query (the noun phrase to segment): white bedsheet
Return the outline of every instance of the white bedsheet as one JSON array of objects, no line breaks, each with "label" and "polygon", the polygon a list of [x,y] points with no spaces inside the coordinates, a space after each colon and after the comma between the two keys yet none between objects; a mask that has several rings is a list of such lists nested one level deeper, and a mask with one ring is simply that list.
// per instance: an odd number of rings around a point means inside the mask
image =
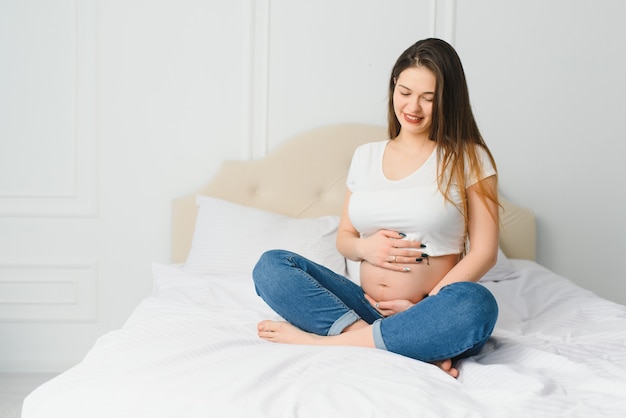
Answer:
[{"label": "white bedsheet", "polygon": [[138,306],[123,328],[102,336],[81,363],[36,390],[25,399],[22,418],[177,417],[422,417],[503,417],[518,416],[541,417],[571,416],[584,417],[626,417],[626,307],[602,299],[532,262],[512,259],[521,276],[516,279],[484,284],[497,296],[501,313],[492,338],[480,355],[459,362],[460,379],[452,379],[436,367],[384,351],[367,348],[294,346],[265,342],[256,337],[256,323],[263,318],[279,318],[256,296],[249,276],[216,277],[184,274],[177,266],[155,265],[155,292]]}]

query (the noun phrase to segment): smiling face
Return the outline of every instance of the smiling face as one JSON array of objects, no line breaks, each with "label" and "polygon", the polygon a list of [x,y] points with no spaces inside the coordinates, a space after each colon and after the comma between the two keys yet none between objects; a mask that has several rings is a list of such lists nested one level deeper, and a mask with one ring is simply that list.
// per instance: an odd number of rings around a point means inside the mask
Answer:
[{"label": "smiling face", "polygon": [[410,67],[401,72],[396,81],[393,94],[393,105],[395,114],[401,126],[401,134],[404,135],[408,134],[414,136],[429,136],[432,120],[433,102],[435,97],[436,83],[436,77],[431,71],[424,67],[419,66],[417,67]]}]

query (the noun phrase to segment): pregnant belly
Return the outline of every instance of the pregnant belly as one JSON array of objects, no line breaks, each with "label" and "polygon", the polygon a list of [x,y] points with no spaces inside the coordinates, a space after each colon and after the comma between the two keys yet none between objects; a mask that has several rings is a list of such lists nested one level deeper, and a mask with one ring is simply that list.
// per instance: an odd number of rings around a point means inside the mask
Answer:
[{"label": "pregnant belly", "polygon": [[360,267],[360,281],[364,292],[377,301],[404,299],[416,303],[423,299],[459,260],[458,254],[449,256],[431,257],[428,264],[424,262],[417,264],[397,264],[403,267],[408,267],[412,270],[405,272],[398,272],[373,265],[363,261]]}]

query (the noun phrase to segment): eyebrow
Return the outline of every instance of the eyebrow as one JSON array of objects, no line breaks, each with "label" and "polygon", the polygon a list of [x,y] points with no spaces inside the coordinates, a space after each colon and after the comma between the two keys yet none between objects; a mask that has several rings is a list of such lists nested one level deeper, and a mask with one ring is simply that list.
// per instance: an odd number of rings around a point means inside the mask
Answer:
[{"label": "eyebrow", "polygon": [[[413,90],[404,85],[398,83],[398,86],[408,90],[411,91]],[[422,95],[430,94],[434,95],[436,93],[432,92],[423,92]]]}]

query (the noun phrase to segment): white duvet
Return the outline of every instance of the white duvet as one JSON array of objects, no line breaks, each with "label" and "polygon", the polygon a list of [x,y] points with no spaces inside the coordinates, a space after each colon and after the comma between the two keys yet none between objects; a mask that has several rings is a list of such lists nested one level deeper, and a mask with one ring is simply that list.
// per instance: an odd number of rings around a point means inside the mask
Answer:
[{"label": "white duvet", "polygon": [[436,367],[381,350],[349,347],[321,347],[282,345],[259,340],[255,335],[258,320],[278,317],[256,295],[249,276],[202,276],[185,273],[177,266],[154,265],[154,294],[141,303],[122,329],[103,335],[80,364],[35,390],[25,400],[22,418],[203,417],[449,417],[561,417],[626,417],[626,307],[606,301],[532,262],[512,259],[521,276],[512,280],[484,283],[497,297],[501,313],[492,338],[480,355],[459,362],[460,379],[451,378]]}]

